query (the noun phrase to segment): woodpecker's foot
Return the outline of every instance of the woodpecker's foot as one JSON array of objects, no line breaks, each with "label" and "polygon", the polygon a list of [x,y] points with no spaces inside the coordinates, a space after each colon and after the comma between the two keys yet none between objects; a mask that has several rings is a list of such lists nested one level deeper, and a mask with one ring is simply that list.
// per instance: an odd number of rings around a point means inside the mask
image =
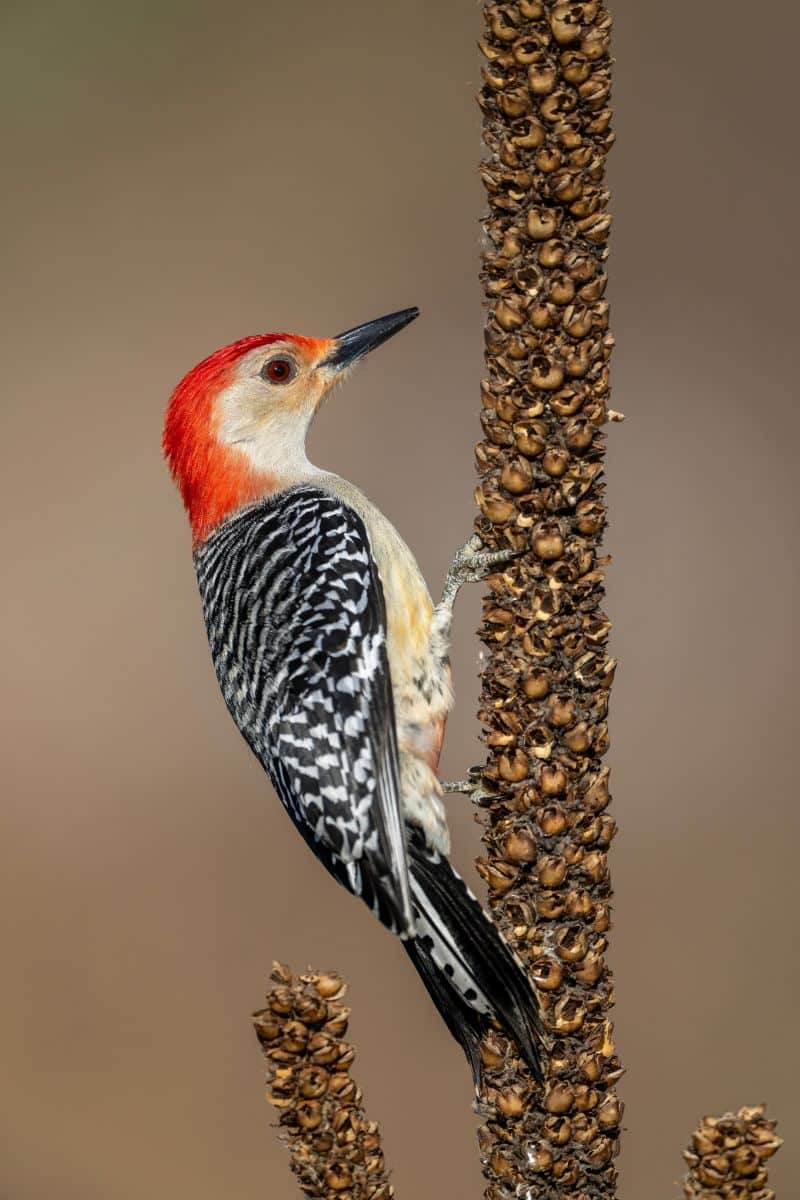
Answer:
[{"label": "woodpecker's foot", "polygon": [[459,794],[468,795],[472,803],[479,805],[484,801],[492,798],[492,793],[486,791],[483,786],[482,777],[478,774],[463,780],[442,782],[442,789],[445,794]]},{"label": "woodpecker's foot", "polygon": [[510,548],[494,551],[484,550],[482,540],[476,535],[472,535],[456,553],[447,574],[444,591],[444,600],[453,599],[460,587],[465,583],[480,581],[496,566],[518,556],[521,552]]}]

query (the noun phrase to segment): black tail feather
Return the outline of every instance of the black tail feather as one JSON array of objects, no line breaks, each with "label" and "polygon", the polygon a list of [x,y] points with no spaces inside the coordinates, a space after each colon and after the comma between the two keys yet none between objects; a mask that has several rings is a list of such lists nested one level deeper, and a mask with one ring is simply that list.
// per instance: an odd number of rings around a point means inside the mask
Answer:
[{"label": "black tail feather", "polygon": [[481,1073],[480,1043],[493,1015],[517,1044],[535,1079],[542,1081],[543,1030],[536,995],[522,967],[476,899],[446,859],[429,850],[418,832],[413,830],[409,845],[410,874],[418,936],[403,943],[446,1025],[465,1050],[477,1085]]}]

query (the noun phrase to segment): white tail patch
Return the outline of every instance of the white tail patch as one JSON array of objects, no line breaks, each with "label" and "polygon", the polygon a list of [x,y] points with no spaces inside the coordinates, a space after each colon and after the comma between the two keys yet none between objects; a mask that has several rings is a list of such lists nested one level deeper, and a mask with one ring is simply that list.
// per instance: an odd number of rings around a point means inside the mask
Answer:
[{"label": "white tail patch", "polygon": [[492,1013],[492,1008],[481,989],[468,963],[459,949],[450,930],[442,920],[418,880],[412,876],[411,885],[414,904],[413,909],[417,938],[428,953],[436,966],[476,1012],[487,1015]]}]

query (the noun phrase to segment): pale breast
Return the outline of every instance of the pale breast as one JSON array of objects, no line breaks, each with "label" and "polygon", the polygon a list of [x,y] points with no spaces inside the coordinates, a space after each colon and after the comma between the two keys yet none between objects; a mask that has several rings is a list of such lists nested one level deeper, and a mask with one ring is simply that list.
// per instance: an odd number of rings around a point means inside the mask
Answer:
[{"label": "pale breast", "polygon": [[315,478],[315,485],[329,491],[355,510],[364,521],[383,586],[387,617],[387,649],[397,701],[403,702],[399,693],[406,692],[428,655],[431,619],[433,605],[426,583],[411,551],[390,522],[362,492],[351,483],[335,475],[325,473]]},{"label": "pale breast", "polygon": [[412,552],[388,520],[354,485],[332,474],[315,477],[314,485],[326,489],[358,513],[363,520],[383,586],[387,619],[387,653],[391,673],[399,754],[402,800],[406,819],[422,828],[428,844],[445,854],[449,852],[449,836],[441,789],[436,772],[446,715],[452,703],[449,667],[435,660],[431,652],[431,620],[434,608],[427,586]]}]

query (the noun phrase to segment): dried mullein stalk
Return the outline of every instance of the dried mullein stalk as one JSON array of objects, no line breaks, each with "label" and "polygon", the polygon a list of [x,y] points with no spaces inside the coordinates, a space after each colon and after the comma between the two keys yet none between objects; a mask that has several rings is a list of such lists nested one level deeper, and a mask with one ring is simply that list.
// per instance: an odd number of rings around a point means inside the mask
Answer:
[{"label": "dried mullein stalk", "polygon": [[764,1105],[741,1108],[737,1114],[727,1114],[721,1118],[704,1117],[692,1138],[691,1148],[683,1154],[690,1168],[684,1182],[685,1200],[774,1200],[775,1193],[768,1185],[767,1160],[775,1154],[783,1141],[775,1133],[776,1122],[766,1117]]},{"label": "dried mullein stalk", "polygon": [[481,171],[488,197],[482,279],[488,304],[482,422],[485,438],[477,445],[479,534],[490,547],[511,546],[526,553],[491,580],[480,633],[487,648],[480,715],[491,757],[484,771],[486,857],[478,863],[496,919],[538,986],[550,1045],[546,1085],[540,1093],[509,1042],[498,1032],[487,1038],[482,1051],[486,1074],[482,1100],[486,1122],[478,1133],[490,1199],[613,1197],[621,1106],[613,1087],[622,1072],[611,1037],[612,980],[605,960],[611,898],[607,853],[616,825],[609,813],[607,703],[615,665],[607,650],[610,622],[602,611],[604,563],[599,551],[606,517],[602,476],[606,422],[619,416],[608,409],[611,338],[605,292],[608,230],[605,160],[610,146],[610,17],[603,3],[518,2],[485,5],[484,81],[480,96],[486,154]]},{"label": "dried mullein stalk", "polygon": [[344,1039],[350,1010],[341,1002],[347,986],[337,974],[307,974],[297,977],[281,964],[275,964],[271,977],[278,985],[266,996],[266,1007],[254,1015],[254,1027],[268,1064],[267,1099],[279,1111],[279,1122],[289,1149],[291,1166],[305,1195],[320,1200],[390,1200],[395,1191],[389,1183],[377,1124],[368,1119],[362,1106],[362,1092],[349,1072],[356,1052]]}]

